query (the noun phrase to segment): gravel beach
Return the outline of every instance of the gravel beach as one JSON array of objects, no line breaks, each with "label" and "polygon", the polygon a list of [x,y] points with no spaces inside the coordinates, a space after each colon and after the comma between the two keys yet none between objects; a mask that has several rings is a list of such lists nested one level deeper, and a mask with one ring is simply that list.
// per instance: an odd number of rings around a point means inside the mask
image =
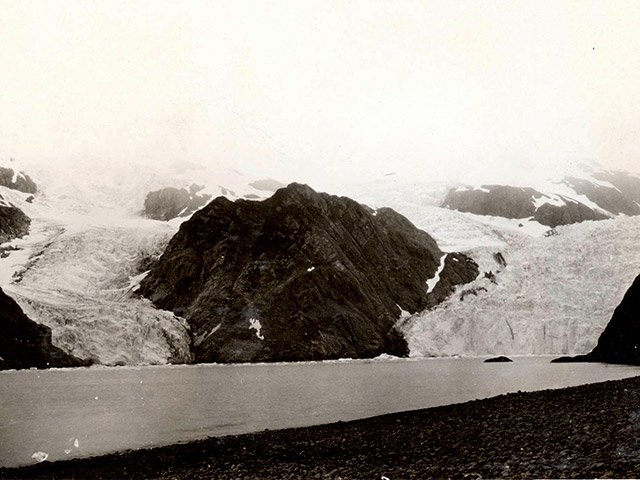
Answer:
[{"label": "gravel beach", "polygon": [[40,464],[14,469],[0,469],[0,478],[77,479],[115,478],[120,479],[158,478],[193,479],[353,479],[500,478],[640,478],[640,377],[556,390],[509,394],[478,401],[382,416],[350,422],[216,438],[144,450],[129,451],[92,458]]}]

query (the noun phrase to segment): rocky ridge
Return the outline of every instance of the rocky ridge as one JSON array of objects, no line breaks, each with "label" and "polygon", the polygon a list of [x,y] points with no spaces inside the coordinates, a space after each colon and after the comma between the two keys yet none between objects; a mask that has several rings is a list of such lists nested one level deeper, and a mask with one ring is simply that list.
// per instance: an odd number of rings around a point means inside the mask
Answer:
[{"label": "rocky ridge", "polygon": [[483,185],[479,187],[459,187],[450,189],[442,203],[443,207],[464,212],[515,219],[531,220],[553,228],[559,225],[565,225],[590,220],[602,220],[619,215],[640,215],[640,176],[626,172],[615,172],[602,171],[594,173],[587,178],[569,176],[545,190],[504,185]]},{"label": "rocky ridge", "polygon": [[[373,357],[385,353],[400,356],[408,355],[406,340],[393,328],[399,317],[425,309],[447,295],[456,284],[469,282],[478,275],[478,266],[462,254],[444,254],[428,234],[416,228],[404,217],[390,209],[373,210],[347,198],[318,193],[304,185],[292,184],[279,190],[269,199],[259,202],[218,197],[182,225],[157,263],[141,283],[140,291],[160,308],[171,310],[187,320],[191,327],[196,361],[208,362],[286,361]],[[427,283],[437,276],[435,286]]]}]

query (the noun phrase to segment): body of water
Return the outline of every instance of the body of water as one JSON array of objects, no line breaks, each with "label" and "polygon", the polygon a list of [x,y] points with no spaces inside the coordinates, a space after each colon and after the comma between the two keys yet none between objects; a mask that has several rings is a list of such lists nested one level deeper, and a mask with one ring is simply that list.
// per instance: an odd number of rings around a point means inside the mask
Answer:
[{"label": "body of water", "polygon": [[529,391],[563,387],[640,375],[640,367],[597,364],[549,364],[551,357],[516,357],[514,363],[483,363],[482,359],[465,358],[319,362],[285,364],[201,365],[35,370],[0,372],[0,466],[15,466],[34,463],[33,452],[46,452],[49,460],[95,455],[120,450],[168,444],[208,437],[356,419],[382,414],[462,402],[520,390]]}]

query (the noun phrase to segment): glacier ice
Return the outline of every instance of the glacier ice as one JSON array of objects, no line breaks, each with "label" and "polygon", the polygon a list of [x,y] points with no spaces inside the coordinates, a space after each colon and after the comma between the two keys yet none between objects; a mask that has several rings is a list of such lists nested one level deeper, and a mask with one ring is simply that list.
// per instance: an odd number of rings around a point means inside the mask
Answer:
[{"label": "glacier ice", "polygon": [[28,264],[19,281],[5,286],[6,291],[17,301],[30,318],[51,328],[53,344],[80,358],[90,358],[101,364],[127,364],[185,362],[190,360],[189,333],[186,323],[169,312],[158,310],[147,300],[139,298],[132,292],[136,284],[130,280],[140,278],[136,271],[136,259],[166,242],[170,231],[156,222],[142,220],[134,226],[109,227],[92,225],[83,230],[57,233],[55,241],[44,246],[36,261]]},{"label": "glacier ice", "polygon": [[401,329],[407,338],[412,356],[429,356],[521,354],[580,354],[591,350],[626,290],[640,270],[640,251],[637,247],[637,240],[640,236],[640,217],[621,217],[610,220],[557,227],[558,235],[547,237],[533,237],[516,233],[503,232],[500,237],[507,244],[500,250],[509,264],[503,268],[493,258],[494,248],[478,247],[468,252],[485,272],[500,270],[496,277],[497,285],[482,276],[472,283],[458,288],[456,294],[436,308],[402,320]]}]

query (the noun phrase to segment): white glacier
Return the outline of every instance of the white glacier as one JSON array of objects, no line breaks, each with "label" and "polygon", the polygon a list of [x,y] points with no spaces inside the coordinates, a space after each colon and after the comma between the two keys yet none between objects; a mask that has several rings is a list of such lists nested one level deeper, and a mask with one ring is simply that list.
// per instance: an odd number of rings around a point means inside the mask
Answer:
[{"label": "white glacier", "polygon": [[499,271],[496,285],[482,275],[472,283],[458,288],[455,294],[437,308],[401,321],[401,329],[408,340],[412,356],[429,356],[521,354],[575,354],[588,352],[594,347],[599,336],[628,287],[640,272],[640,249],[636,246],[640,234],[640,217],[620,217],[610,220],[557,227],[558,235],[547,237],[532,237],[515,233],[502,236],[507,244],[501,251],[509,264],[503,268],[492,258],[497,249],[479,247],[468,252],[480,265],[481,271]]}]

